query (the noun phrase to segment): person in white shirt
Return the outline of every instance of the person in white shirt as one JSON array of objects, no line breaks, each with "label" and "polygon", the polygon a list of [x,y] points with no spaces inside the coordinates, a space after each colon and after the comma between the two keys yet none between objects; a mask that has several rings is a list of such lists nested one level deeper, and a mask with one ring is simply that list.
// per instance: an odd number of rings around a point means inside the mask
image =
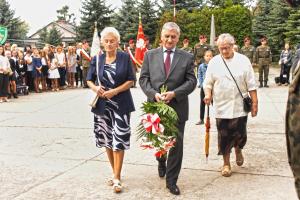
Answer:
[{"label": "person in white shirt", "polygon": [[4,56],[4,46],[0,45],[0,103],[4,102],[8,102],[9,100],[7,99],[8,93],[9,76],[10,64],[8,58]]},{"label": "person in white shirt", "polygon": [[[223,155],[224,164],[222,170],[222,175],[226,177],[231,176],[230,155],[232,147],[235,147],[236,163],[240,167],[244,161],[242,150],[246,143],[247,139],[247,134],[246,129],[248,112],[244,111],[242,95],[245,98],[249,93],[252,100],[251,113],[252,117],[256,116],[258,111],[257,86],[256,87],[254,72],[250,60],[245,56],[234,51],[234,38],[230,34],[226,33],[219,36],[217,43],[220,54],[216,56],[209,62],[208,67],[203,85],[205,93],[204,102],[209,105],[213,98],[218,134],[218,139],[219,155]],[[230,73],[231,72],[234,78],[234,80]],[[240,88],[241,94],[239,91]]]}]

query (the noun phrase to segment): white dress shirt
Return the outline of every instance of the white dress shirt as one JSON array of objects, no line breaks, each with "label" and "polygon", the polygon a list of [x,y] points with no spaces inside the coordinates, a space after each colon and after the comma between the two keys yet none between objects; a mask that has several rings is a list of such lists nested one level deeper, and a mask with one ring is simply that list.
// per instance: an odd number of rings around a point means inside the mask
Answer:
[{"label": "white dress shirt", "polygon": [[[174,48],[170,50],[172,51],[170,55],[170,62],[171,60],[170,65],[171,63],[170,67],[172,65],[172,61],[174,56],[174,54],[176,47],[174,47]],[[163,48],[164,56],[164,64],[167,56],[167,52],[168,48],[167,50],[164,46]]]},{"label": "white dress shirt", "polygon": [[[203,85],[204,89],[211,89],[213,97],[213,105],[215,109],[215,118],[231,119],[246,116],[248,113],[245,112],[243,108],[243,100],[238,90],[236,85],[224,63],[220,55],[216,55],[209,63]],[[257,88],[253,69],[249,59],[245,56],[236,52],[234,52],[233,58],[225,60],[239,87],[244,97],[247,95],[248,91],[256,90]]]}]

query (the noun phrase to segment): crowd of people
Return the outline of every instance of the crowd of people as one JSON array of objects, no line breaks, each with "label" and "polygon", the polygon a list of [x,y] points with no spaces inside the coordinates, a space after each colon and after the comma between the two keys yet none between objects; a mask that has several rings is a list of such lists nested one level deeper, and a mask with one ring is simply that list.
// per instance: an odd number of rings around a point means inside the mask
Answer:
[{"label": "crowd of people", "polygon": [[73,46],[69,46],[65,48],[61,45],[56,46],[46,45],[41,49],[27,45],[23,48],[19,47],[15,44],[6,43],[2,46],[0,46],[0,95],[0,102],[9,102],[11,98],[18,98],[18,94],[22,92],[17,89],[22,86],[26,86],[29,92],[41,93],[42,92],[51,91],[55,92],[69,88],[72,89],[79,87],[88,88],[86,78],[90,62],[89,51],[89,44],[86,40]]}]

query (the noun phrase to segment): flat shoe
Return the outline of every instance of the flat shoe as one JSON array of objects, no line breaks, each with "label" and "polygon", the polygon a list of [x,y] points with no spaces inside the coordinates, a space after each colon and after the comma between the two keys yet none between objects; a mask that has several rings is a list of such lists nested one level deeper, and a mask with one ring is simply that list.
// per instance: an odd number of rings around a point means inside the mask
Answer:
[{"label": "flat shoe", "polygon": [[109,186],[113,186],[114,182],[113,183],[114,174],[112,177],[108,179],[107,184]]},{"label": "flat shoe", "polygon": [[113,179],[113,189],[115,193],[120,193],[122,190],[122,186],[120,180],[116,179]]},{"label": "flat shoe", "polygon": [[230,177],[232,173],[231,168],[229,165],[225,165],[225,167],[224,165],[221,172],[222,176],[226,177]]}]

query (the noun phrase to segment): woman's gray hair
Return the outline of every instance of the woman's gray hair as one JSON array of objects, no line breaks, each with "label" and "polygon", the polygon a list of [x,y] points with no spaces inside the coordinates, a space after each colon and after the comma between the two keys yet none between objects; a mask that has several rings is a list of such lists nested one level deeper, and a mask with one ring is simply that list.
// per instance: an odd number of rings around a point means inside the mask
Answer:
[{"label": "woman's gray hair", "polygon": [[180,35],[180,28],[176,23],[172,22],[168,22],[164,24],[162,28],[162,32],[165,30],[176,30],[179,35]]},{"label": "woman's gray hair", "polygon": [[113,27],[105,27],[100,34],[101,38],[101,42],[103,42],[104,37],[108,35],[109,34],[111,34],[116,38],[119,43],[120,41],[120,35],[117,29]]},{"label": "woman's gray hair", "polygon": [[231,34],[227,33],[224,33],[218,36],[217,45],[220,45],[222,43],[226,43],[232,45],[236,44],[235,43],[235,40],[233,36]]}]

